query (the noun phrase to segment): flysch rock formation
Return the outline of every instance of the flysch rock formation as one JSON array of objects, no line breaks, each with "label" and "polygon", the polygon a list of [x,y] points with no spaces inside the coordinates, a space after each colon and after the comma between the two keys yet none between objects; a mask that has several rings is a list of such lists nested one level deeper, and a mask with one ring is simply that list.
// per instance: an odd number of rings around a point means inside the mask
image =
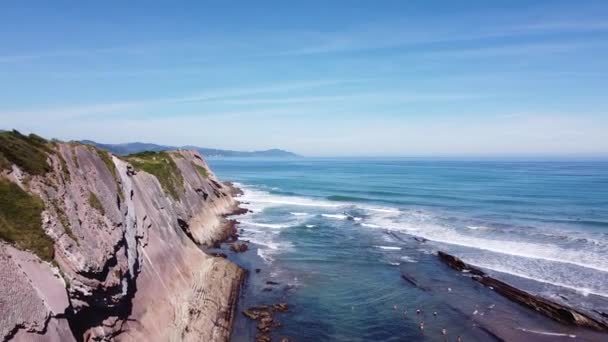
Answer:
[{"label": "flysch rock formation", "polygon": [[236,204],[232,197],[231,185],[220,183],[198,152],[184,150],[167,152],[183,179],[183,187],[179,187],[177,197],[169,195],[157,177],[131,165],[128,159],[121,159],[90,146],[80,144],[48,143],[52,150],[46,157],[51,170],[42,175],[31,175],[14,164],[10,170],[0,170],[0,176],[13,182],[27,192],[41,198],[44,203],[42,214],[42,229],[53,241],[54,252],[52,261],[43,261],[29,251],[22,251],[0,240],[0,338],[4,340],[27,341],[225,341],[229,338],[236,299],[245,271],[226,260],[204,254],[197,244],[211,245],[225,236],[224,216],[235,210]]}]

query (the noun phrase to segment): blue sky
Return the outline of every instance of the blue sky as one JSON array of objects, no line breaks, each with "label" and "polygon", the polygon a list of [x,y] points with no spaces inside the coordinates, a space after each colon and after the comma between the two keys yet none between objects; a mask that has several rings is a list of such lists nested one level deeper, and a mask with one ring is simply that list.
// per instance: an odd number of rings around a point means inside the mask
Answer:
[{"label": "blue sky", "polygon": [[6,1],[0,12],[0,126],[67,140],[85,138],[105,142],[139,141],[248,150],[278,147],[316,156],[608,156],[608,1],[294,1],[275,1],[118,2]]}]

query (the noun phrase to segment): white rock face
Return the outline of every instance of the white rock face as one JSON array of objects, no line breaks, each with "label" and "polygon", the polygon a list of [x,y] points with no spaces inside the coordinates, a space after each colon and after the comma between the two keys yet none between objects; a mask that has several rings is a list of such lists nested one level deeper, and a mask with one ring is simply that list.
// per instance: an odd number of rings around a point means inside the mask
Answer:
[{"label": "white rock face", "polygon": [[[224,215],[235,209],[231,188],[220,183],[197,152],[181,151],[169,153],[184,178],[184,189],[177,200],[167,195],[156,178],[146,172],[134,170],[127,162],[84,145],[57,144],[58,154],[48,156],[54,170],[43,177],[33,176],[25,188],[43,199],[46,206],[43,216],[43,228],[55,242],[55,261],[62,272],[53,272],[51,265],[39,262],[31,253],[19,251],[7,245],[0,246],[0,310],[11,314],[0,316],[0,338],[52,341],[71,341],[74,334],[91,340],[160,341],[177,340],[222,341],[229,337],[236,295],[244,274],[240,268],[224,259],[208,256],[194,243],[210,244],[226,236]],[[194,164],[208,170],[206,177],[198,172]]]},{"label": "white rock face", "polygon": [[74,341],[66,320],[60,318],[69,304],[64,282],[48,265],[30,253],[21,251],[0,242],[0,292],[1,296],[0,305],[0,336],[6,337],[11,335],[16,340],[31,340],[36,336],[40,336],[43,332],[48,332],[63,341]]}]

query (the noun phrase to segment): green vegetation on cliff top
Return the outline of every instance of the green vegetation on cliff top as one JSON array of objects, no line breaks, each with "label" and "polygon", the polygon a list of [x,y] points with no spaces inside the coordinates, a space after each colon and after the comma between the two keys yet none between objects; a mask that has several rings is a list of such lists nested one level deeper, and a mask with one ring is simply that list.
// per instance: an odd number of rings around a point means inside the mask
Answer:
[{"label": "green vegetation on cliff top", "polygon": [[192,163],[193,166],[203,178],[208,178],[209,174],[207,169],[193,162]]},{"label": "green vegetation on cliff top", "polygon": [[13,131],[0,132],[0,169],[9,169],[12,164],[15,164],[28,173],[32,175],[41,175],[51,170],[50,166],[47,162],[47,154],[52,152],[48,142],[44,139],[36,135],[32,134],[28,136],[23,135],[14,129]]},{"label": "green vegetation on cliff top", "polygon": [[44,202],[39,198],[29,194],[23,190],[17,185],[6,179],[0,178],[0,239],[4,240],[23,250],[29,250],[38,256],[43,260],[52,261],[54,251],[53,246],[53,241],[50,237],[46,235],[42,227],[42,223],[41,214],[44,209]]},{"label": "green vegetation on cliff top", "polygon": [[166,193],[176,200],[179,200],[180,193],[184,191],[184,180],[180,170],[179,169],[172,158],[169,152],[143,152],[141,153],[133,154],[125,157],[125,159],[133,165],[137,170],[142,170],[155,176],[158,180]]}]

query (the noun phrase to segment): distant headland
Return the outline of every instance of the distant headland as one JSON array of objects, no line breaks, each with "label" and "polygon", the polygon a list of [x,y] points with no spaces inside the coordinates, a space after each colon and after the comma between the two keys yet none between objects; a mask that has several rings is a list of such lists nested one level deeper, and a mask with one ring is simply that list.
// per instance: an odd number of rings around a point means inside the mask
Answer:
[{"label": "distant headland", "polygon": [[279,149],[272,149],[256,151],[240,151],[217,149],[194,146],[172,146],[138,142],[115,144],[106,144],[88,140],[81,140],[80,143],[92,145],[118,155],[126,155],[148,151],[155,151],[153,152],[176,150],[182,149],[195,150],[207,157],[261,157],[284,158],[301,157],[298,155],[291,152]]}]

